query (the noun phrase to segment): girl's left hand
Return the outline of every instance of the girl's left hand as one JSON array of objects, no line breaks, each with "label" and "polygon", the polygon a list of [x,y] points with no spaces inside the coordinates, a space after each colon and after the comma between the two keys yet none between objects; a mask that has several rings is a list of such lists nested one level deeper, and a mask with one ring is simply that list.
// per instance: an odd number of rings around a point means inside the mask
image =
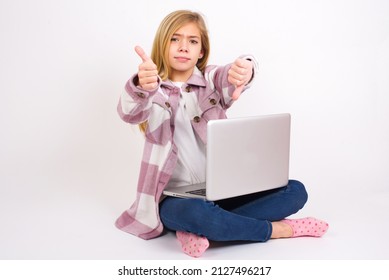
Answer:
[{"label": "girl's left hand", "polygon": [[228,72],[228,81],[232,84],[233,84],[237,87],[242,86],[240,85],[245,85],[250,81],[252,77],[253,67],[253,63],[249,60],[239,58],[235,60],[235,61]]},{"label": "girl's left hand", "polygon": [[239,58],[234,61],[234,62],[228,72],[228,81],[236,86],[236,89],[233,95],[233,99],[237,99],[242,91],[244,86],[251,80],[253,72],[253,63],[249,60]]}]

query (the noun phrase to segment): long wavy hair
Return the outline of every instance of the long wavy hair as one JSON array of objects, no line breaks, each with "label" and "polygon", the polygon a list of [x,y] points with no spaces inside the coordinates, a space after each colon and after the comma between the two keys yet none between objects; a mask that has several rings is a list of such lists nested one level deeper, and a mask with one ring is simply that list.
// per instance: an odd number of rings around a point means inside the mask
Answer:
[{"label": "long wavy hair", "polygon": [[[166,80],[170,77],[171,69],[168,58],[171,39],[177,30],[183,26],[190,23],[195,23],[199,29],[201,38],[201,45],[203,56],[198,61],[196,65],[199,70],[204,73],[205,68],[208,62],[210,51],[210,42],[207,27],[204,18],[200,13],[188,10],[177,10],[167,15],[160,24],[155,36],[152,49],[151,56],[152,61],[156,64],[159,76],[162,80]],[[141,131],[145,132],[147,128],[147,120],[139,125]]]}]

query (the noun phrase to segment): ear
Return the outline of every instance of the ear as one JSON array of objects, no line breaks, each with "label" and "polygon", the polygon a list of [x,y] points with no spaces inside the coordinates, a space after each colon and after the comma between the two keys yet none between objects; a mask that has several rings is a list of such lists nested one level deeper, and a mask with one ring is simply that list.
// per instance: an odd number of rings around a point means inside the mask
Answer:
[{"label": "ear", "polygon": [[204,55],[204,53],[202,49],[201,51],[198,59],[202,59]]}]

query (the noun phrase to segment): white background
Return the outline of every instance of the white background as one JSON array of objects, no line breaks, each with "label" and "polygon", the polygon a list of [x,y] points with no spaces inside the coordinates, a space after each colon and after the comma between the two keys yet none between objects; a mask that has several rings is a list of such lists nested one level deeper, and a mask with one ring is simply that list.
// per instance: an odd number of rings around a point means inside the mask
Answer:
[{"label": "white background", "polygon": [[307,205],[297,216],[315,216],[329,221],[330,231],[321,239],[308,238],[276,240],[258,244],[213,244],[203,258],[320,259],[389,259],[389,247],[385,237],[388,230],[389,108],[389,2],[383,0],[331,1],[203,1],[56,0],[0,0],[0,259],[118,259],[187,258],[179,249],[172,233],[147,242],[117,230],[113,225],[116,218],[131,205],[135,192],[142,149],[142,139],[136,128],[122,122],[116,112],[117,102],[126,80],[135,72],[140,61],[133,49],[138,43],[149,53],[155,32],[163,17],[175,9],[192,9],[204,14],[210,31],[212,64],[230,63],[241,54],[249,53],[256,56],[260,65],[260,71],[253,87],[243,95],[229,112],[229,117],[286,112],[292,113],[291,177],[303,181],[310,195]]}]

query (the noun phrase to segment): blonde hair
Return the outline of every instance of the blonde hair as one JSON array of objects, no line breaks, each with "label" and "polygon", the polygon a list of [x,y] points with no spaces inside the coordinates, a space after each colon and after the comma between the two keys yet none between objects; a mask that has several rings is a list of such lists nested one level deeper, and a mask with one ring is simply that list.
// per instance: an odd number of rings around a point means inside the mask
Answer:
[{"label": "blonde hair", "polygon": [[[189,23],[196,23],[200,31],[202,56],[198,61],[196,65],[199,70],[204,73],[205,68],[208,62],[210,51],[210,44],[207,27],[203,16],[199,13],[188,10],[177,10],[167,15],[160,24],[155,36],[152,49],[151,56],[152,61],[156,64],[159,75],[163,81],[164,80],[168,79],[171,71],[168,56],[171,39],[176,31],[183,26]],[[145,132],[147,127],[147,120],[139,125],[142,132]]]}]

